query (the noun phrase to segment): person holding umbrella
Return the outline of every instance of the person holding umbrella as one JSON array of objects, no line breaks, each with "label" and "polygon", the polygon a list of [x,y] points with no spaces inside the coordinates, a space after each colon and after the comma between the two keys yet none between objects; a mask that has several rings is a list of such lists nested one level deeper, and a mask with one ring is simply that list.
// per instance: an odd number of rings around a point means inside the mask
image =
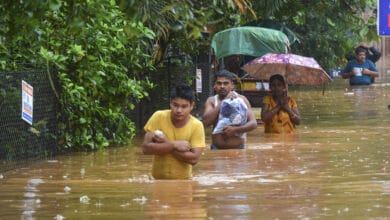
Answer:
[{"label": "person holding umbrella", "polygon": [[302,122],[300,116],[295,99],[287,95],[287,85],[282,75],[276,74],[271,76],[269,81],[270,85],[271,94],[264,97],[263,100],[263,105],[261,114],[261,118],[264,123],[265,133],[284,133],[291,134],[296,132],[296,125],[298,125]]}]

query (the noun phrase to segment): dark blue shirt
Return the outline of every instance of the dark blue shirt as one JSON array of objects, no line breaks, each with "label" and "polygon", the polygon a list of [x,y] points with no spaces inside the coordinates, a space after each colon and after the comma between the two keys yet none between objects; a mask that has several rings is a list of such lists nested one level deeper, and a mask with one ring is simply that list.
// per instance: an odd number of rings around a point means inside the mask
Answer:
[{"label": "dark blue shirt", "polygon": [[[355,59],[348,61],[346,68],[342,71],[342,74],[348,73],[352,71],[354,67],[365,68],[376,72],[378,71],[374,63],[371,61],[367,59],[362,63],[358,63]],[[360,76],[352,76],[349,81],[350,85],[367,85],[371,84],[371,76],[369,75],[363,74]]]}]

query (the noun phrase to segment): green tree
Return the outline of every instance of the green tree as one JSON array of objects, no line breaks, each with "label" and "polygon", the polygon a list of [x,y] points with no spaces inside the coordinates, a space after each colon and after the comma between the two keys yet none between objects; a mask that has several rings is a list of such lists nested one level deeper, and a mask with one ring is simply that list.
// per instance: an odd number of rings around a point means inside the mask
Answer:
[{"label": "green tree", "polygon": [[0,22],[0,62],[2,70],[18,69],[22,68],[22,63],[30,63],[45,64],[49,75],[53,67],[58,70],[62,91],[58,97],[62,106],[60,130],[66,131],[61,135],[61,142],[63,146],[81,149],[95,149],[107,146],[111,144],[123,144],[129,142],[135,134],[135,127],[133,122],[125,115],[127,111],[131,111],[136,103],[148,94],[146,90],[153,85],[142,74],[152,69],[150,57],[145,51],[147,40],[155,37],[154,33],[141,22],[136,20],[131,20],[122,12],[114,1],[106,0],[92,1],[88,0],[78,1],[50,1],[44,2],[31,0],[17,2],[11,1],[3,1],[0,6],[2,15]]},{"label": "green tree", "polygon": [[[377,40],[379,39],[376,33],[376,14],[373,12],[376,7],[376,1],[372,0],[368,1],[364,0],[334,0],[330,1],[324,0],[317,1],[301,0],[266,0],[262,1],[254,1],[252,6],[257,14],[261,15],[261,18],[267,18],[275,20],[285,24],[297,34],[302,43],[293,45],[292,52],[316,58],[325,69],[331,69],[343,65],[346,61],[344,58],[347,53],[352,51],[355,46],[363,42]],[[246,15],[246,19],[250,20],[255,18]]]},{"label": "green tree", "polygon": [[48,70],[48,74],[54,68],[58,70],[62,92],[58,94],[62,107],[62,119],[61,128],[65,131],[61,137],[62,142],[66,147],[94,149],[110,145],[128,143],[135,133],[134,123],[126,116],[140,100],[147,96],[153,86],[153,81],[158,82],[155,69],[167,67],[165,61],[172,51],[180,53],[186,59],[177,61],[183,66],[192,66],[192,60],[199,54],[209,52],[211,36],[218,31],[231,27],[242,25],[253,20],[267,18],[284,23],[294,31],[303,43],[292,47],[294,53],[315,57],[325,69],[340,65],[346,52],[350,50],[357,44],[365,40],[377,39],[375,31],[375,14],[365,19],[361,13],[374,9],[375,0],[321,0],[317,1],[301,0],[196,0],[148,0],[142,1],[128,0],[98,0],[62,1],[58,0],[42,1],[31,0],[19,1],[4,0],[0,4],[0,70],[13,70],[22,68],[24,63],[43,64]]}]

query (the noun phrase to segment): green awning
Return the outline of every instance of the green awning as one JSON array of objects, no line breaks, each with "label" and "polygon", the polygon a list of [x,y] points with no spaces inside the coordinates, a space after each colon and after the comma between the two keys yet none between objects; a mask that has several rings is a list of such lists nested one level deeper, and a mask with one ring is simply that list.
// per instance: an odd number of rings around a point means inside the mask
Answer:
[{"label": "green awning", "polygon": [[287,53],[290,44],[288,39],[286,35],[282,32],[277,30],[267,28],[255,27],[236,27],[221,31],[215,34],[212,39],[211,45],[218,60],[219,59],[231,55],[237,54],[242,55],[246,55],[250,56],[259,57],[267,53]]}]

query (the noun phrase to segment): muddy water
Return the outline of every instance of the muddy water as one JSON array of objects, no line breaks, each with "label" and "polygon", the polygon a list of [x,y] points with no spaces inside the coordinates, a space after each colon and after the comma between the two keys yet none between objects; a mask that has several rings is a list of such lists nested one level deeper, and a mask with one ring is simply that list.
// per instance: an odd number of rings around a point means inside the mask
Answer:
[{"label": "muddy water", "polygon": [[194,179],[186,181],[156,181],[149,177],[153,157],[142,155],[139,147],[142,137],[136,138],[132,147],[111,148],[102,152],[88,153],[80,153],[59,157],[54,160],[38,162],[26,168],[0,174],[0,219],[390,219],[390,111],[386,108],[390,101],[390,84],[378,81],[374,86],[351,88],[343,81],[336,81],[322,93],[322,88],[290,88],[290,94],[296,98],[303,118],[298,135],[265,135],[261,126],[248,135],[247,150],[204,151],[201,160],[194,168]]}]

